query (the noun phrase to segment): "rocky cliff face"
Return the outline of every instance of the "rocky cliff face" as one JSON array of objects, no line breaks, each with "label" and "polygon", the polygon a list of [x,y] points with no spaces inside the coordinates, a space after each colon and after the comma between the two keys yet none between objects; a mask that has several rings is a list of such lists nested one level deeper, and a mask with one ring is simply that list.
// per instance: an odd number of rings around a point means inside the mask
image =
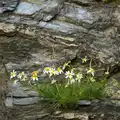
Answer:
[{"label": "rocky cliff face", "polygon": [[120,42],[119,38],[120,30],[119,28],[120,24],[120,12],[119,6],[111,5],[106,5],[90,0],[77,0],[73,1],[55,0],[50,1],[44,0],[35,0],[37,1],[29,0],[24,1],[12,0],[6,0],[5,2],[3,1],[0,2],[0,52],[1,60],[1,64],[3,61],[9,71],[13,69],[22,70],[28,70],[30,71],[42,68],[45,66],[49,66],[53,64],[61,64],[66,61],[71,60],[80,59],[81,57],[88,56],[89,59],[94,59],[97,67],[110,67],[112,71],[119,68],[120,56]]},{"label": "rocky cliff face", "polygon": [[[5,80],[8,80],[6,73],[14,69],[17,70],[22,70],[31,71],[44,68],[46,66],[50,66],[53,64],[59,65],[66,61],[71,60],[75,67],[80,67],[84,69],[84,66],[81,66],[80,62],[79,62],[81,58],[86,56],[90,59],[93,59],[94,67],[97,67],[99,70],[97,74],[104,72],[103,68],[107,69],[109,67],[112,73],[119,72],[120,66],[120,5],[115,5],[98,3],[93,0],[30,0],[0,0],[0,95],[3,99],[0,99],[0,116],[0,120],[8,119],[14,120],[13,115],[15,118],[20,120],[24,118],[25,120],[32,119],[43,119],[40,113],[35,112],[38,110],[31,108],[34,110],[30,111],[31,107],[26,107],[15,108],[8,113],[4,104],[4,99],[5,94],[7,85]],[[118,108],[111,107],[113,109],[110,109],[110,105],[106,109],[103,105],[100,113],[104,113],[103,111],[107,112],[107,116],[103,114],[99,114],[97,118],[92,118],[96,120],[99,119],[120,119]],[[85,115],[83,118],[83,113],[80,113],[79,119],[84,119],[88,120],[90,115]],[[93,108],[93,110],[89,109],[90,113],[99,111],[98,108]],[[71,120],[71,115],[73,119],[78,119],[73,117],[77,114],[67,114]],[[120,80],[120,74],[118,73],[116,79]],[[50,119],[50,116],[46,116],[45,120],[46,119]],[[61,117],[57,116],[61,119],[70,119]],[[40,116],[34,115],[33,116],[34,112]],[[26,114],[20,114],[24,112]],[[57,118],[53,118],[56,120]]]}]

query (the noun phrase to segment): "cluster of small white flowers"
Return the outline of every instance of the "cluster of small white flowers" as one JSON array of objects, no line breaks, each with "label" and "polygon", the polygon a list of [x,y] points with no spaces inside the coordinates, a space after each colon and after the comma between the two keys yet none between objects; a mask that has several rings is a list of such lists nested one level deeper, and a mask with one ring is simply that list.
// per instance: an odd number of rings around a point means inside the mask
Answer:
[{"label": "cluster of small white flowers", "polygon": [[[80,73],[75,74],[73,69],[65,72],[64,74],[64,72],[66,67],[71,67],[69,66],[70,62],[70,61],[66,63],[64,63],[63,67],[59,67],[55,69],[56,68],[50,67],[45,67],[43,71],[43,73],[48,75],[50,79],[51,77],[52,79],[51,85],[52,84],[56,83],[56,81],[53,76],[60,75],[62,74],[65,75],[65,79],[69,80],[68,81],[67,85],[68,84],[72,84],[76,82],[79,82],[80,84],[82,77],[83,79],[83,75]],[[18,81],[25,81],[27,78],[27,74],[26,74],[23,72],[21,72],[17,74],[17,73],[14,69],[10,74],[10,79],[18,79],[14,81],[14,84],[17,84]],[[90,67],[87,71],[87,75],[88,74],[92,75],[89,80],[92,82],[95,82],[94,75],[95,71],[94,69]],[[31,77],[32,81],[38,81],[38,73],[37,71],[33,71],[31,74]],[[85,58],[81,58],[82,62],[82,63],[86,63],[87,62],[87,58],[85,55]],[[107,72],[105,72],[106,75],[110,74],[109,73],[107,69]]]},{"label": "cluster of small white flowers", "polygon": [[21,81],[25,81],[27,78],[27,74],[26,74],[23,72],[17,73],[17,71],[13,70],[10,74],[10,79],[13,79],[14,80],[13,85],[13,87],[15,87],[19,86]]},{"label": "cluster of small white flowers", "polygon": [[23,72],[20,73],[16,76],[20,79],[22,79],[22,77],[26,74]]},{"label": "cluster of small white flowers", "polygon": [[27,74],[23,73],[25,72],[20,72],[22,73],[19,73],[17,77],[22,81],[25,81],[27,78]]},{"label": "cluster of small white flowers", "polygon": [[[14,70],[10,73],[10,79],[14,80],[13,85],[15,87],[16,86],[16,87],[20,85],[20,82],[25,81],[28,79],[28,75],[23,72],[18,72]],[[29,79],[29,81],[27,81],[29,83],[32,81],[32,82],[38,81],[38,72],[37,71],[34,71],[31,73],[31,79]],[[30,81],[30,80],[32,80]]]},{"label": "cluster of small white flowers", "polygon": [[21,72],[17,74],[17,73],[14,69],[10,74],[10,79],[16,78],[22,81],[25,81],[27,77],[27,76],[28,75],[23,72]]},{"label": "cluster of small white flowers", "polygon": [[81,73],[75,74],[73,69],[69,71],[64,72],[66,73],[63,72],[68,65],[69,68],[69,64],[70,62],[66,63],[65,63],[62,68],[58,67],[57,69],[50,67],[45,67],[43,71],[44,74],[46,74],[51,78],[52,77],[51,85],[52,84],[56,83],[56,81],[53,76],[62,74],[62,72],[64,76],[65,74],[65,79],[67,79],[67,81],[68,81],[66,86],[70,84],[72,84],[76,82],[81,82],[81,80],[83,77],[83,75]]},{"label": "cluster of small white flowers", "polygon": [[83,79],[83,75],[80,73],[75,74],[73,70],[73,68],[71,71],[67,71],[65,74],[65,78],[68,80],[66,87],[70,84],[72,84],[76,82],[79,82],[80,84],[82,77]]},{"label": "cluster of small white flowers", "polygon": [[59,75],[63,73],[63,71],[59,66],[57,69],[50,67],[45,67],[43,71],[44,74],[48,74],[50,78],[51,77],[54,75]]},{"label": "cluster of small white flowers", "polygon": [[52,78],[51,84],[57,83],[56,82],[56,80],[51,76],[54,76],[59,75],[63,73],[63,71],[59,66],[57,69],[50,67],[45,67],[43,71],[44,74],[46,74],[51,78]]}]

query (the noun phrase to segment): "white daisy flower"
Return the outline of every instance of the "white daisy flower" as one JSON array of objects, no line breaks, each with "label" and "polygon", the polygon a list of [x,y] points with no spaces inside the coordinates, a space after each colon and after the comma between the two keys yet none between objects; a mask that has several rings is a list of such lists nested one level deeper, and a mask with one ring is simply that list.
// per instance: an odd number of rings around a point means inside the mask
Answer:
[{"label": "white daisy flower", "polygon": [[79,82],[81,82],[81,80],[83,77],[83,75],[79,73],[76,75],[76,80]]},{"label": "white daisy flower", "polygon": [[10,74],[10,79],[14,78],[15,76],[16,78],[17,73],[14,69]]},{"label": "white daisy flower", "polygon": [[21,80],[24,81],[27,79],[27,75],[25,73]]},{"label": "white daisy flower", "polygon": [[71,79],[74,75],[73,71],[71,70],[72,71],[68,71],[65,73],[66,77],[64,78],[70,78]]},{"label": "white daisy flower", "polygon": [[38,77],[37,76],[33,76],[31,77],[33,81],[38,81]]},{"label": "white daisy flower", "polygon": [[85,58],[82,58],[82,63],[86,63],[87,61],[86,55]]},{"label": "white daisy flower", "polygon": [[26,74],[24,72],[20,72],[17,77],[20,79],[22,79],[22,77]]},{"label": "white daisy flower", "polygon": [[94,75],[95,70],[92,68],[91,68],[87,71],[88,75],[89,73],[92,74],[93,77]]},{"label": "white daisy flower", "polygon": [[38,75],[37,71],[33,71],[32,74],[31,79],[34,81],[38,81]]},{"label": "white daisy flower", "polygon": [[59,75],[63,73],[63,71],[59,66],[55,72],[56,75]]},{"label": "white daisy flower", "polygon": [[44,74],[48,74],[50,72],[51,68],[49,67],[45,67],[43,71]]},{"label": "white daisy flower", "polygon": [[49,75],[50,77],[54,75],[56,75],[56,71],[55,68],[50,68]]}]

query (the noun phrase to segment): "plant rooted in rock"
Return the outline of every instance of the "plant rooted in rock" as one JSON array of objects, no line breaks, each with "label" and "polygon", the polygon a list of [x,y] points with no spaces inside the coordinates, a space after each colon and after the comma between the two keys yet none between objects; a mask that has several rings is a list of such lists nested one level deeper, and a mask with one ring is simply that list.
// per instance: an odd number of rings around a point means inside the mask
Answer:
[{"label": "plant rooted in rock", "polygon": [[[39,81],[38,72],[36,71],[32,72],[31,75],[29,82],[31,82],[35,84],[35,88],[37,92],[38,92],[40,97],[44,98],[45,101],[46,99],[48,103],[52,103],[56,105],[58,107],[71,107],[76,106],[79,102],[81,100],[86,100],[101,99],[105,97],[110,96],[113,94],[112,88],[109,86],[106,75],[107,76],[109,74],[108,69],[106,73],[105,71],[105,76],[103,80],[99,80],[99,82],[95,77],[95,72],[94,68],[92,68],[91,62],[90,60],[90,65],[88,70],[86,70],[86,73],[82,73],[78,72],[73,68],[70,65],[70,60],[67,64],[66,62],[63,66],[57,68],[53,67],[45,67],[43,71],[43,73],[47,75],[49,80],[47,83],[45,82],[44,81],[39,83]],[[10,75],[11,75],[10,77],[11,79],[15,79],[14,84],[15,85],[19,84],[18,83],[18,81],[25,81],[28,76],[23,72],[17,73],[16,71],[12,71]],[[60,81],[56,80],[56,77],[60,77],[58,76],[61,75],[63,76],[63,80]],[[113,84],[115,87],[119,86],[117,82],[114,79]],[[87,62],[87,61],[86,57],[85,59],[81,59],[83,63]],[[67,66],[67,70],[66,68]]]}]

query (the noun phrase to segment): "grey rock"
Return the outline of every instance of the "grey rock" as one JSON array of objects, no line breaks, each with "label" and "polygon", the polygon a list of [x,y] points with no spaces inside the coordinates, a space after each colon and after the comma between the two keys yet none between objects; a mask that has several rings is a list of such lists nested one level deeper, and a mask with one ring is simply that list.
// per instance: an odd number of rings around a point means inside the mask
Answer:
[{"label": "grey rock", "polygon": [[46,0],[27,0],[28,2],[33,3],[38,5],[42,5],[41,4],[46,2]]},{"label": "grey rock", "polygon": [[89,115],[84,113],[82,114],[75,114],[75,119],[82,120],[89,120]]},{"label": "grey rock", "polygon": [[14,91],[7,94],[7,96],[10,96],[20,98],[26,97],[28,96],[24,93],[25,92],[19,89],[16,90],[14,90]]},{"label": "grey rock", "polygon": [[116,100],[120,100],[120,94],[116,94],[112,96],[111,99]]},{"label": "grey rock", "polygon": [[78,105],[83,106],[87,106],[91,105],[91,101],[87,100],[80,100],[78,104]]},{"label": "grey rock", "polygon": [[[3,31],[5,33],[13,33],[15,31],[16,27],[12,24],[7,24],[7,25],[3,22],[4,23],[0,23],[0,31]],[[3,34],[2,32],[1,34]]]},{"label": "grey rock", "polygon": [[19,89],[21,87],[21,83],[18,81],[16,81],[16,82],[12,84],[12,89]]},{"label": "grey rock", "polygon": [[7,97],[4,102],[5,102],[5,106],[11,108],[13,107],[13,99],[9,97]]},{"label": "grey rock", "polygon": [[105,106],[103,107],[107,106],[120,107],[120,100],[115,100],[117,99],[111,100],[112,99],[108,99],[104,100],[101,104]]},{"label": "grey rock", "polygon": [[53,0],[52,2],[50,1],[47,6],[46,6],[42,12],[44,13],[43,21],[48,21],[52,19],[58,14],[59,14],[59,13],[61,10],[65,1],[66,0],[59,0],[61,1],[57,0]]},{"label": "grey rock", "polygon": [[[51,29],[52,30],[57,32],[61,32],[65,33],[70,34],[78,32],[80,28],[78,28],[78,27],[68,23],[54,21],[52,23],[42,22],[40,22],[38,26],[41,28]],[[82,28],[83,32],[85,31],[84,27],[83,30]],[[67,29],[64,29],[65,28]]]},{"label": "grey rock", "polygon": [[113,100],[112,99],[111,104],[113,104],[118,107],[119,105],[120,107],[120,100]]},{"label": "grey rock", "polygon": [[33,19],[34,18],[38,20],[42,20],[46,22],[46,21],[50,21],[52,19],[57,15],[59,14],[61,10],[64,5],[65,0],[51,0],[53,1],[49,1],[43,2],[45,3],[41,6],[43,6],[41,11],[38,12],[33,15]]},{"label": "grey rock", "polygon": [[37,115],[29,116],[25,116],[23,120],[32,120],[41,119],[48,116],[50,114],[48,113],[43,113],[45,114],[42,113],[41,115]]},{"label": "grey rock", "polygon": [[79,5],[86,6],[91,5],[92,1],[93,0],[67,0],[67,2],[71,2],[76,4]]},{"label": "grey rock", "polygon": [[120,13],[119,15],[120,9],[120,4],[115,10],[115,12],[113,14],[116,19],[117,17],[117,21],[116,24],[119,25],[120,23]]},{"label": "grey rock", "polygon": [[89,24],[93,24],[98,18],[98,16],[94,16],[93,12],[88,11],[86,8],[84,8],[76,6],[73,7],[72,5],[66,4],[64,8],[63,10],[62,8],[60,19],[66,19],[67,21],[74,22],[75,25],[75,22],[78,24],[85,26],[86,26],[86,23],[88,27]]},{"label": "grey rock", "polygon": [[14,11],[19,3],[19,0],[0,0],[0,13],[9,12]]},{"label": "grey rock", "polygon": [[71,120],[75,118],[75,114],[73,113],[65,113],[63,114],[64,118],[64,119]]},{"label": "grey rock", "polygon": [[80,4],[83,5],[89,5],[90,4],[90,0],[75,0],[74,2],[80,5]]},{"label": "grey rock", "polygon": [[13,91],[8,93],[7,96],[10,97],[11,96],[16,98],[20,98],[33,97],[38,97],[39,95],[38,96],[37,92],[30,90],[23,90],[23,88],[19,88]]},{"label": "grey rock", "polygon": [[13,69],[13,70],[20,69],[20,70],[26,66],[22,63],[17,64],[15,63],[10,62],[6,64],[6,67],[9,72]]},{"label": "grey rock", "polygon": [[35,91],[29,90],[27,93],[29,97],[39,97],[38,93]]},{"label": "grey rock", "polygon": [[[21,2],[17,9],[16,9],[21,12],[14,14],[0,14],[0,56],[4,54],[4,60],[6,64],[8,71],[10,71],[14,69],[19,70],[25,70],[30,72],[37,69],[42,69],[46,66],[50,66],[54,64],[57,65],[62,65],[65,61],[77,59],[81,59],[81,57],[88,56],[89,59],[94,58],[94,60],[97,60],[96,68],[100,69],[101,71],[95,73],[102,75],[108,66],[111,68],[110,72],[112,72],[119,67],[120,56],[119,58],[120,49],[119,46],[120,46],[119,35],[120,32],[119,27],[119,7],[114,10],[108,5],[107,9],[101,6],[97,7],[93,5],[91,6],[84,7],[81,5],[74,5],[67,2],[61,1],[53,1],[49,4],[47,4],[51,1],[42,1],[39,3],[29,2]],[[60,11],[55,10],[60,5],[64,5]],[[28,6],[32,6],[29,11],[23,8],[24,7],[27,8]],[[52,10],[57,12],[54,14],[52,14]],[[47,18],[48,21],[45,22],[44,18]],[[57,15],[56,18],[52,16]],[[40,18],[39,21],[36,17]],[[19,7],[22,3],[22,7]],[[12,37],[5,37],[10,36]]]},{"label": "grey rock", "polygon": [[13,104],[16,105],[22,105],[20,106],[29,105],[36,104],[38,101],[38,97],[31,97],[27,98],[13,98]]},{"label": "grey rock", "polygon": [[[100,6],[99,3],[94,5],[95,4],[88,3],[88,0],[73,0],[77,2],[75,4],[71,4],[63,1],[59,4],[60,0],[51,2],[52,3],[41,0],[41,3],[36,1],[29,0],[29,2],[32,1],[31,3],[21,2],[23,6],[18,6],[17,10],[15,10],[19,12],[3,14],[3,12],[14,11],[16,3],[10,1],[11,3],[6,7],[1,6],[1,0],[0,3],[0,65],[1,68],[2,61],[1,56],[4,56],[4,60],[3,60],[6,65],[8,72],[14,69],[19,71],[23,71],[25,70],[31,72],[38,69],[42,69],[46,66],[51,66],[54,64],[58,66],[62,65],[65,61],[78,59],[80,61],[81,57],[88,56],[89,59],[93,58],[96,62],[97,59],[96,67],[100,70],[102,70],[97,72],[102,75],[106,69],[106,68],[110,67],[110,74],[119,71],[120,53],[120,13],[119,5],[114,8],[108,5],[106,6]],[[8,98],[5,101],[6,106],[11,107],[15,104],[16,105],[28,105],[25,109],[21,107],[16,111],[15,116],[17,112],[18,113],[16,118],[25,119],[35,119],[31,116],[22,113],[30,110],[29,105],[34,104],[38,102],[38,97],[33,97],[35,93],[34,92],[30,93],[25,89],[14,95],[22,98],[14,98],[13,101]],[[99,114],[104,113],[103,117],[97,116],[93,119],[102,119],[109,120],[120,119],[120,116],[118,112],[120,104],[118,100],[111,101],[106,101],[93,103],[90,107],[94,107],[92,110]],[[62,119],[72,119],[89,120],[89,114],[85,113],[80,113],[76,114],[74,113],[61,114]],[[87,101],[86,103],[85,101],[79,104],[86,105],[90,105],[91,103]],[[113,77],[119,81],[119,74]],[[119,95],[113,96],[115,99],[119,99]],[[88,107],[84,107],[85,110],[89,112]],[[78,68],[85,70],[85,66]],[[76,62],[75,61],[76,67],[79,67]],[[83,106],[78,108],[83,110]],[[36,120],[40,117],[36,118],[36,115],[34,115]],[[1,113],[1,105],[0,107],[0,115]],[[29,5],[30,9],[28,10]],[[3,75],[2,71],[0,71]],[[86,6],[83,5],[90,5]],[[91,114],[91,108],[90,111]],[[23,115],[23,118],[21,116]]]},{"label": "grey rock", "polygon": [[[89,120],[89,115],[87,114],[82,113],[84,114],[79,113],[71,112],[69,113],[63,113],[63,118],[67,120],[72,120],[76,119],[79,120]],[[62,118],[62,115],[61,116]]]},{"label": "grey rock", "polygon": [[119,83],[120,79],[120,72],[119,72],[115,74],[109,78],[110,81],[114,80],[114,79],[118,81]]},{"label": "grey rock", "polygon": [[21,2],[17,8],[15,12],[17,14],[30,15],[31,15],[36,12],[40,10],[41,8],[41,7],[35,4],[30,3],[26,2]]},{"label": "grey rock", "polygon": [[51,1],[40,1],[35,4],[33,1],[33,3],[23,2],[20,3],[15,12],[16,14],[31,15],[35,13],[35,15],[33,15],[34,18],[38,20],[42,20],[41,19],[45,21],[48,21],[52,19],[55,15],[59,13],[63,5],[64,1],[65,0],[58,1],[60,0],[53,0]]},{"label": "grey rock", "polygon": [[63,112],[61,111],[55,111],[54,114],[57,115],[61,114]]},{"label": "grey rock", "polygon": [[14,16],[10,16],[8,20],[7,18],[7,22],[12,23],[12,24],[20,22],[20,16],[16,16],[12,15]]}]

